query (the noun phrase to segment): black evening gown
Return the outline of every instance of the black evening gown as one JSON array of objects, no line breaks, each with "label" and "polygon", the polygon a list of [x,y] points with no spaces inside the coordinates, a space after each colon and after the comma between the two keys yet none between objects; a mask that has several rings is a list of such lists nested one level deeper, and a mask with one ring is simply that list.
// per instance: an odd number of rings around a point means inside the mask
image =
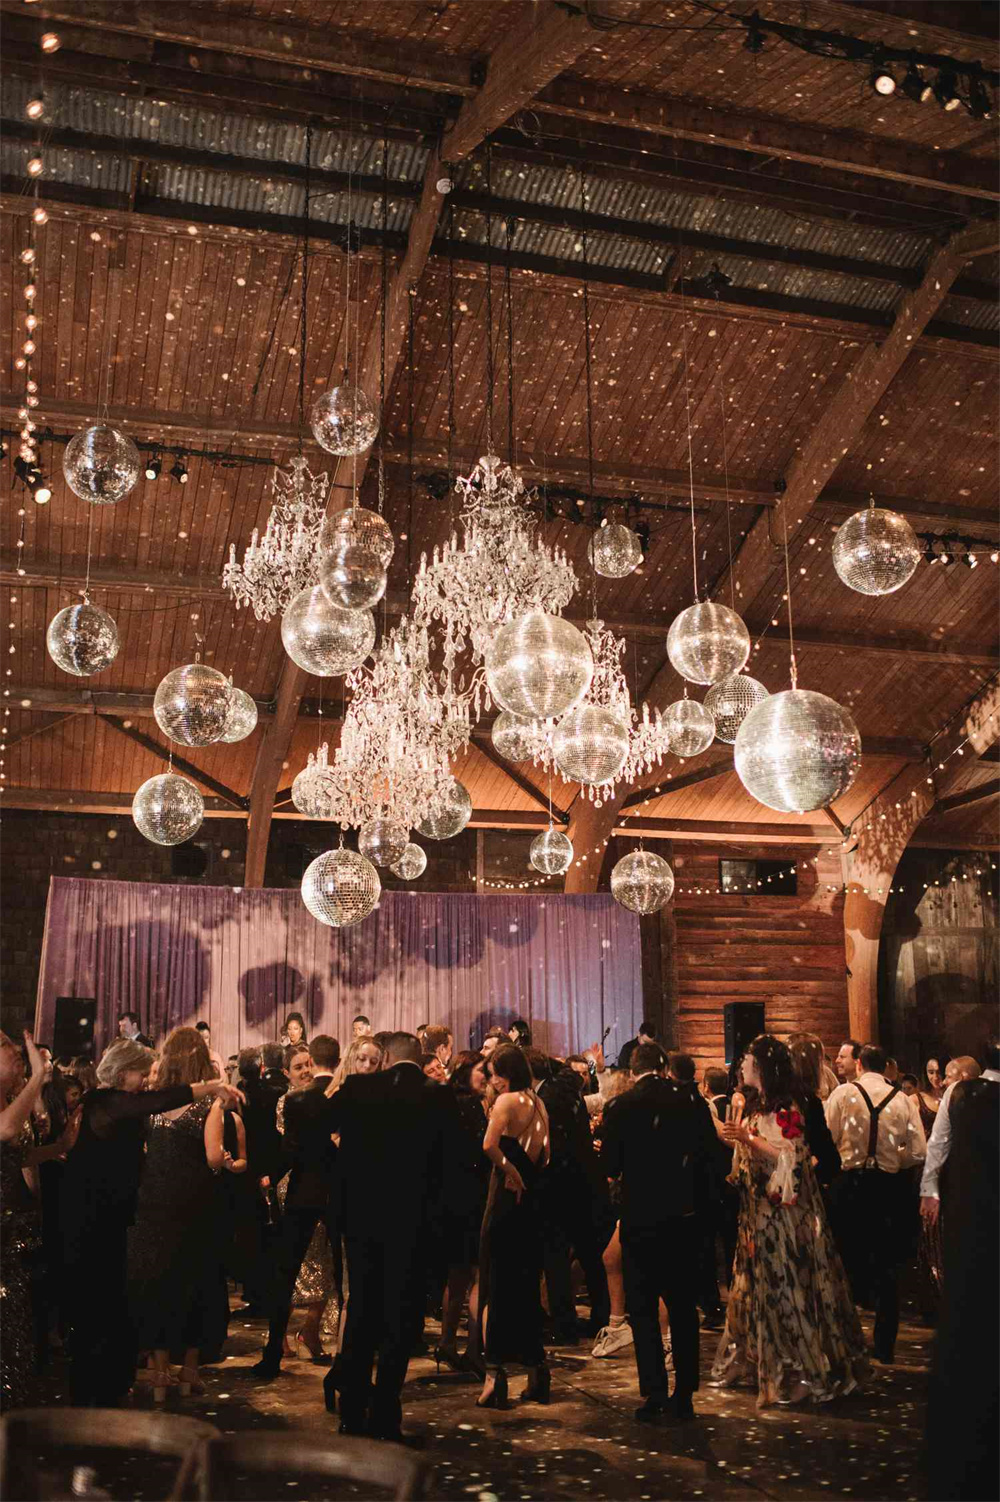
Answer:
[{"label": "black evening gown", "polygon": [[541,1201],[543,1170],[529,1157],[517,1139],[503,1135],[500,1144],[504,1156],[519,1172],[526,1188],[518,1201],[514,1193],[505,1187],[503,1171],[494,1166],[483,1224],[480,1251],[481,1308],[486,1313],[484,1350],[487,1363],[490,1367],[514,1363],[532,1367],[544,1364],[543,1319],[540,1290],[543,1255],[541,1228]]},{"label": "black evening gown", "polygon": [[27,1129],[20,1140],[0,1142],[0,1330],[0,1407],[3,1411],[28,1404],[35,1395],[36,1352],[31,1295],[32,1261],[41,1245],[41,1231],[37,1209],[23,1177],[24,1149],[32,1141]]},{"label": "black evening gown", "polygon": [[175,1118],[155,1116],[148,1141],[146,1165],[140,1185],[135,1220],[128,1237],[128,1305],[139,1350],[165,1349],[177,1353],[189,1348],[220,1349],[225,1338],[222,1207],[224,1203],[219,1177],[208,1167],[204,1145],[204,1127],[212,1102],[207,1096]]},{"label": "black evening gown", "polygon": [[449,1267],[469,1267],[478,1264],[483,1219],[490,1180],[491,1165],[482,1148],[486,1117],[480,1097],[473,1094],[456,1092],[456,1108],[446,1160],[442,1214],[444,1260]]}]

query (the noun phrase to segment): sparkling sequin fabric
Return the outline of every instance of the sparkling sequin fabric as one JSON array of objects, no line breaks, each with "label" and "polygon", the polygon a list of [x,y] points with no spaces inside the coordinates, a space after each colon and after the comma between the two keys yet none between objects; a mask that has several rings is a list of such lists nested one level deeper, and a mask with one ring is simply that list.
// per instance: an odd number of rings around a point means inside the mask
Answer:
[{"label": "sparkling sequin fabric", "polygon": [[35,1358],[30,1295],[30,1260],[40,1246],[40,1223],[22,1174],[24,1150],[31,1142],[30,1129],[26,1129],[27,1136],[16,1142],[0,1142],[0,1332],[0,1407],[3,1411],[30,1403],[34,1395]]}]

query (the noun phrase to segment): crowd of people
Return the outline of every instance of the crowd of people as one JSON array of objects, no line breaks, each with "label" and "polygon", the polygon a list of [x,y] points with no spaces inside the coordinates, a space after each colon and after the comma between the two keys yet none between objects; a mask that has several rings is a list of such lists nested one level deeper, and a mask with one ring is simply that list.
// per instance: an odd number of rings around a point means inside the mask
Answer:
[{"label": "crowd of people", "polygon": [[[255,1380],[276,1381],[290,1355],[325,1365],[324,1400],[344,1433],[403,1439],[401,1394],[410,1357],[426,1351],[425,1321],[441,1317],[435,1360],[480,1382],[479,1406],[506,1407],[512,1368],[527,1372],[521,1402],[552,1401],[547,1349],[590,1339],[596,1360],[635,1354],[642,1422],[691,1420],[700,1383],[700,1328],[720,1332],[710,1377],[717,1385],[752,1384],[760,1406],[842,1398],[863,1385],[872,1362],[894,1362],[902,1269],[912,1260],[919,1303],[949,1334],[934,1371],[938,1421],[971,1432],[969,1403],[956,1412],[954,1369],[996,1295],[998,1057],[993,1045],[984,1059],[928,1060],[921,1083],[875,1045],[846,1040],[830,1065],[816,1035],[758,1036],[728,1071],[663,1049],[646,1021],[610,1068],[599,1045],[561,1059],[535,1048],[526,1022],[489,1029],[476,1048],[458,1053],[448,1024],[379,1033],[359,1014],[346,1048],[291,1013],[278,1040],[221,1058],[206,1023],[175,1028],[156,1051],[129,1012],[96,1068],[86,1059],[56,1060],[26,1034],[22,1048],[0,1034],[0,1170],[2,1174],[2,1403],[9,1408],[31,1400],[39,1366],[66,1347],[73,1405],[115,1406],[144,1386],[155,1404],[201,1391],[199,1368],[223,1354],[233,1283],[242,1289],[245,1314],[268,1322]],[[996,1403],[995,1377],[979,1386],[973,1419],[988,1426]],[[971,1477],[992,1460],[971,1436],[965,1449]],[[586,1287],[590,1320],[578,1318],[575,1270]],[[857,1310],[875,1312],[871,1350]]]}]

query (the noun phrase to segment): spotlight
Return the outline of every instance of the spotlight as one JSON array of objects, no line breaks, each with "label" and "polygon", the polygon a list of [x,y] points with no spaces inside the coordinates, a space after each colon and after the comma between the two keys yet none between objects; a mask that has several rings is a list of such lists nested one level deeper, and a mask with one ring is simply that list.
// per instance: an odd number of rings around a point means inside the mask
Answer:
[{"label": "spotlight", "polygon": [[18,456],[14,462],[15,475],[32,494],[34,500],[40,504],[46,504],[51,498],[51,489],[47,484],[37,463]]},{"label": "spotlight", "polygon": [[942,69],[933,86],[934,97],[945,111],[951,112],[960,107],[962,101],[957,91],[955,73]]},{"label": "spotlight", "polygon": [[911,62],[901,86],[903,93],[914,102],[924,103],[930,100],[933,95],[933,88],[923,76],[915,64]]},{"label": "spotlight", "polygon": [[897,86],[895,77],[883,63],[879,54],[881,49],[879,49],[873,58],[870,79],[871,86],[878,95],[888,97],[894,93]]},{"label": "spotlight", "polygon": [[51,498],[52,493],[50,487],[43,481],[34,489],[34,499],[37,504],[46,504]]},{"label": "spotlight", "polygon": [[967,108],[974,119],[987,119],[991,117],[993,110],[991,96],[981,79],[972,77],[969,81],[969,99]]},{"label": "spotlight", "polygon": [[154,480],[158,478],[161,472],[162,462],[158,455],[146,461],[145,470],[145,478],[149,480]]},{"label": "spotlight", "polygon": [[185,463],[179,457],[171,469],[170,473],[171,477],[179,483],[184,484],[188,483],[189,474]]}]

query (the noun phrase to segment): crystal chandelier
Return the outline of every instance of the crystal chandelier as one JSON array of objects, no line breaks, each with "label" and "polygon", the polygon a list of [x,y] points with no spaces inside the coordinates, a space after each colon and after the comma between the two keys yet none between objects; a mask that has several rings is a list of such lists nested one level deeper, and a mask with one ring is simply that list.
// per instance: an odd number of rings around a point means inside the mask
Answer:
[{"label": "crystal chandelier", "polygon": [[[555,614],[568,605],[578,581],[563,549],[553,548],[535,538],[536,520],[527,509],[524,482],[518,473],[492,453],[482,457],[468,477],[458,479],[455,488],[462,500],[461,537],[455,532],[443,547],[436,546],[430,562],[424,553],[412,593],[415,618],[422,624],[437,622],[443,627],[444,667],[452,669],[460,652],[470,647],[474,663],[482,664],[488,645],[500,627],[536,609]],[[473,692],[476,715],[480,710],[481,682],[478,677]]]},{"label": "crystal chandelier", "polygon": [[320,534],[326,514],[328,474],[313,475],[301,454],[292,459],[287,469],[275,468],[271,483],[274,500],[263,537],[256,528],[239,564],[234,543],[230,547],[230,555],[223,572],[223,587],[230,593],[237,607],[250,606],[258,620],[268,620],[283,611],[300,592],[316,584],[318,579]]}]

